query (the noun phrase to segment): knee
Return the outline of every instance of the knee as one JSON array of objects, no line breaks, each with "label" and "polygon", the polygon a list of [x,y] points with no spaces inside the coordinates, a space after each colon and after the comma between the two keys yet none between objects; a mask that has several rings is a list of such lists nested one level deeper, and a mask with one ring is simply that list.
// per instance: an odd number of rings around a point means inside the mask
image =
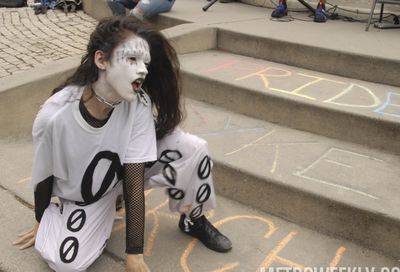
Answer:
[{"label": "knee", "polygon": [[[195,135],[181,131],[182,130],[178,130],[173,133],[164,137],[159,141],[157,146],[160,158],[163,158],[164,156],[171,157],[179,157],[172,160],[173,161],[177,160],[184,161],[199,161],[209,154],[208,149],[208,143],[203,139]],[[174,156],[167,154],[172,151],[179,154],[179,156]]]},{"label": "knee", "polygon": [[201,154],[208,155],[208,142],[205,140],[195,135],[189,134],[190,133],[186,133],[181,136],[181,140],[184,144],[185,148],[189,149],[193,155],[196,154]]},{"label": "knee", "polygon": [[62,243],[56,258],[48,262],[49,266],[53,269],[58,272],[73,272],[86,271],[87,269],[98,257],[92,254],[85,249],[79,248],[79,244],[77,239],[71,239],[66,243]]}]

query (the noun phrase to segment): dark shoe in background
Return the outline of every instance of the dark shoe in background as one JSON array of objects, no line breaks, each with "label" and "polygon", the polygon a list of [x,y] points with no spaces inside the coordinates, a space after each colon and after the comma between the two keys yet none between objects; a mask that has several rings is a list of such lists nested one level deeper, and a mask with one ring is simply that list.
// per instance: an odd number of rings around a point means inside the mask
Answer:
[{"label": "dark shoe in background", "polygon": [[276,18],[281,18],[285,16],[287,16],[288,12],[286,4],[280,3],[273,11],[271,15],[271,17]]},{"label": "dark shoe in background", "polygon": [[315,22],[321,23],[325,23],[327,20],[327,18],[326,13],[324,9],[320,7],[318,7],[315,12],[314,21]]}]

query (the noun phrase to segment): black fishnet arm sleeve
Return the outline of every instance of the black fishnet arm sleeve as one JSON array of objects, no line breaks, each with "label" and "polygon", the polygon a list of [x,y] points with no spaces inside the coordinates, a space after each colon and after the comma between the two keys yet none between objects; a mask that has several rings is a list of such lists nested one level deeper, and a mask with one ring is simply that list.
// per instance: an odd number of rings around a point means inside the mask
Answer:
[{"label": "black fishnet arm sleeve", "polygon": [[145,208],[144,185],[144,163],[134,163],[130,164],[124,164],[124,179],[123,186],[126,215],[126,254],[142,254],[144,245]]},{"label": "black fishnet arm sleeve", "polygon": [[45,210],[49,205],[51,200],[53,186],[54,178],[52,175],[44,180],[37,184],[36,189],[34,193],[35,213],[35,217],[38,223],[41,219]]}]

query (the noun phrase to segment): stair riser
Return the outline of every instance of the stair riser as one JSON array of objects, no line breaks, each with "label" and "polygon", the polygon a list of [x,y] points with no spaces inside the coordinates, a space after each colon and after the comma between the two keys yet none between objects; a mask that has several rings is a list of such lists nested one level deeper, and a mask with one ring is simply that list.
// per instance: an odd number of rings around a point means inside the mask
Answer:
[{"label": "stair riser", "polygon": [[368,56],[347,53],[321,48],[313,47],[305,45],[286,42],[266,38],[251,36],[247,36],[224,30],[219,30],[218,35],[218,48],[235,54],[247,56],[299,67],[322,72],[379,83],[396,86],[400,86],[400,79],[394,71],[397,71],[400,66],[400,62],[395,60],[375,58]]},{"label": "stair riser", "polygon": [[281,183],[273,180],[266,180],[230,167],[219,161],[214,160],[214,178],[216,182],[215,186],[218,194],[225,196],[252,207],[272,214],[290,221],[332,236],[344,238],[355,242],[372,249],[380,251],[397,259],[400,257],[400,249],[398,245],[398,239],[400,236],[400,221],[386,217],[382,214],[374,213],[332,201],[318,196],[285,186]]},{"label": "stair riser", "polygon": [[[383,215],[361,210],[338,203],[285,186],[276,181],[264,179],[228,166],[216,159],[213,173],[215,178],[217,193],[250,206],[276,215],[291,221],[334,236],[338,236],[355,241],[363,245],[383,252],[396,258],[400,256],[400,250],[397,243],[400,232],[400,223]],[[0,91],[1,98],[0,113],[0,128],[8,127],[7,131],[1,130],[0,137],[16,137],[22,134],[30,133],[32,122],[37,113],[38,107],[49,95],[51,89],[63,81],[75,67],[72,62],[69,69],[51,76],[45,75],[40,71],[40,76],[36,81],[26,82],[11,89]],[[221,89],[224,86],[215,86],[210,90]],[[242,99],[229,96],[233,101]],[[18,100],[22,103],[14,103]],[[214,98],[219,98],[216,94]],[[54,71],[51,69],[46,71]]]},{"label": "stair riser", "polygon": [[5,79],[0,80],[0,129],[0,138],[17,137],[24,137],[31,134],[33,121],[42,104],[50,95],[52,90],[64,81],[70,76],[77,67],[80,57],[63,60],[48,64],[44,67],[38,67],[26,72],[10,76]]},{"label": "stair riser", "polygon": [[318,134],[385,150],[394,153],[400,153],[400,143],[399,139],[400,131],[400,124],[353,114],[328,108],[300,102],[294,100],[276,96],[263,92],[257,92],[227,84],[183,71],[183,84],[185,89],[185,93],[188,97],[231,110],[238,113],[297,129],[303,130]]}]

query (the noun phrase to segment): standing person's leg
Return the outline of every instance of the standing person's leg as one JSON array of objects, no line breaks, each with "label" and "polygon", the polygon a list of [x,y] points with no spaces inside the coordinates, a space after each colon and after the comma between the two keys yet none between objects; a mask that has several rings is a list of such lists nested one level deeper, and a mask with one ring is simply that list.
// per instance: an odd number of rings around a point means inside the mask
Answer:
[{"label": "standing person's leg", "polygon": [[107,0],[107,4],[108,4],[114,16],[121,16],[126,15],[126,9],[134,9],[137,3],[132,0]]},{"label": "standing person's leg", "polygon": [[317,7],[315,12],[314,21],[315,22],[323,23],[326,22],[327,18],[325,10],[325,0],[319,0],[318,3]]},{"label": "standing person's leg", "polygon": [[180,229],[184,232],[199,239],[204,245],[213,250],[221,252],[225,252],[230,250],[232,245],[229,239],[218,231],[205,217],[203,213],[216,207],[216,200],[211,171],[212,171],[212,162],[208,154],[207,142],[199,137],[186,133],[179,129],[174,131],[157,142],[158,160],[153,166],[145,171],[145,188],[162,187],[166,187],[170,199],[169,206],[171,211],[178,211],[181,215],[179,225]]},{"label": "standing person's leg", "polygon": [[58,272],[77,271],[85,271],[101,254],[111,233],[115,215],[115,201],[117,197],[122,191],[119,184],[115,189],[96,202],[85,206],[78,205],[74,202],[68,201],[62,201],[60,205],[52,203],[45,211],[41,220],[35,242],[35,248],[52,269]]},{"label": "standing person's leg", "polygon": [[130,16],[134,16],[140,20],[143,21],[144,19],[148,19],[160,13],[162,13],[170,11],[172,7],[175,2],[175,0],[140,0],[137,4],[135,8],[130,11],[129,14]]},{"label": "standing person's leg", "polygon": [[271,17],[276,18],[280,18],[286,16],[288,13],[287,3],[286,0],[279,0],[278,6],[275,8],[271,15]]}]

